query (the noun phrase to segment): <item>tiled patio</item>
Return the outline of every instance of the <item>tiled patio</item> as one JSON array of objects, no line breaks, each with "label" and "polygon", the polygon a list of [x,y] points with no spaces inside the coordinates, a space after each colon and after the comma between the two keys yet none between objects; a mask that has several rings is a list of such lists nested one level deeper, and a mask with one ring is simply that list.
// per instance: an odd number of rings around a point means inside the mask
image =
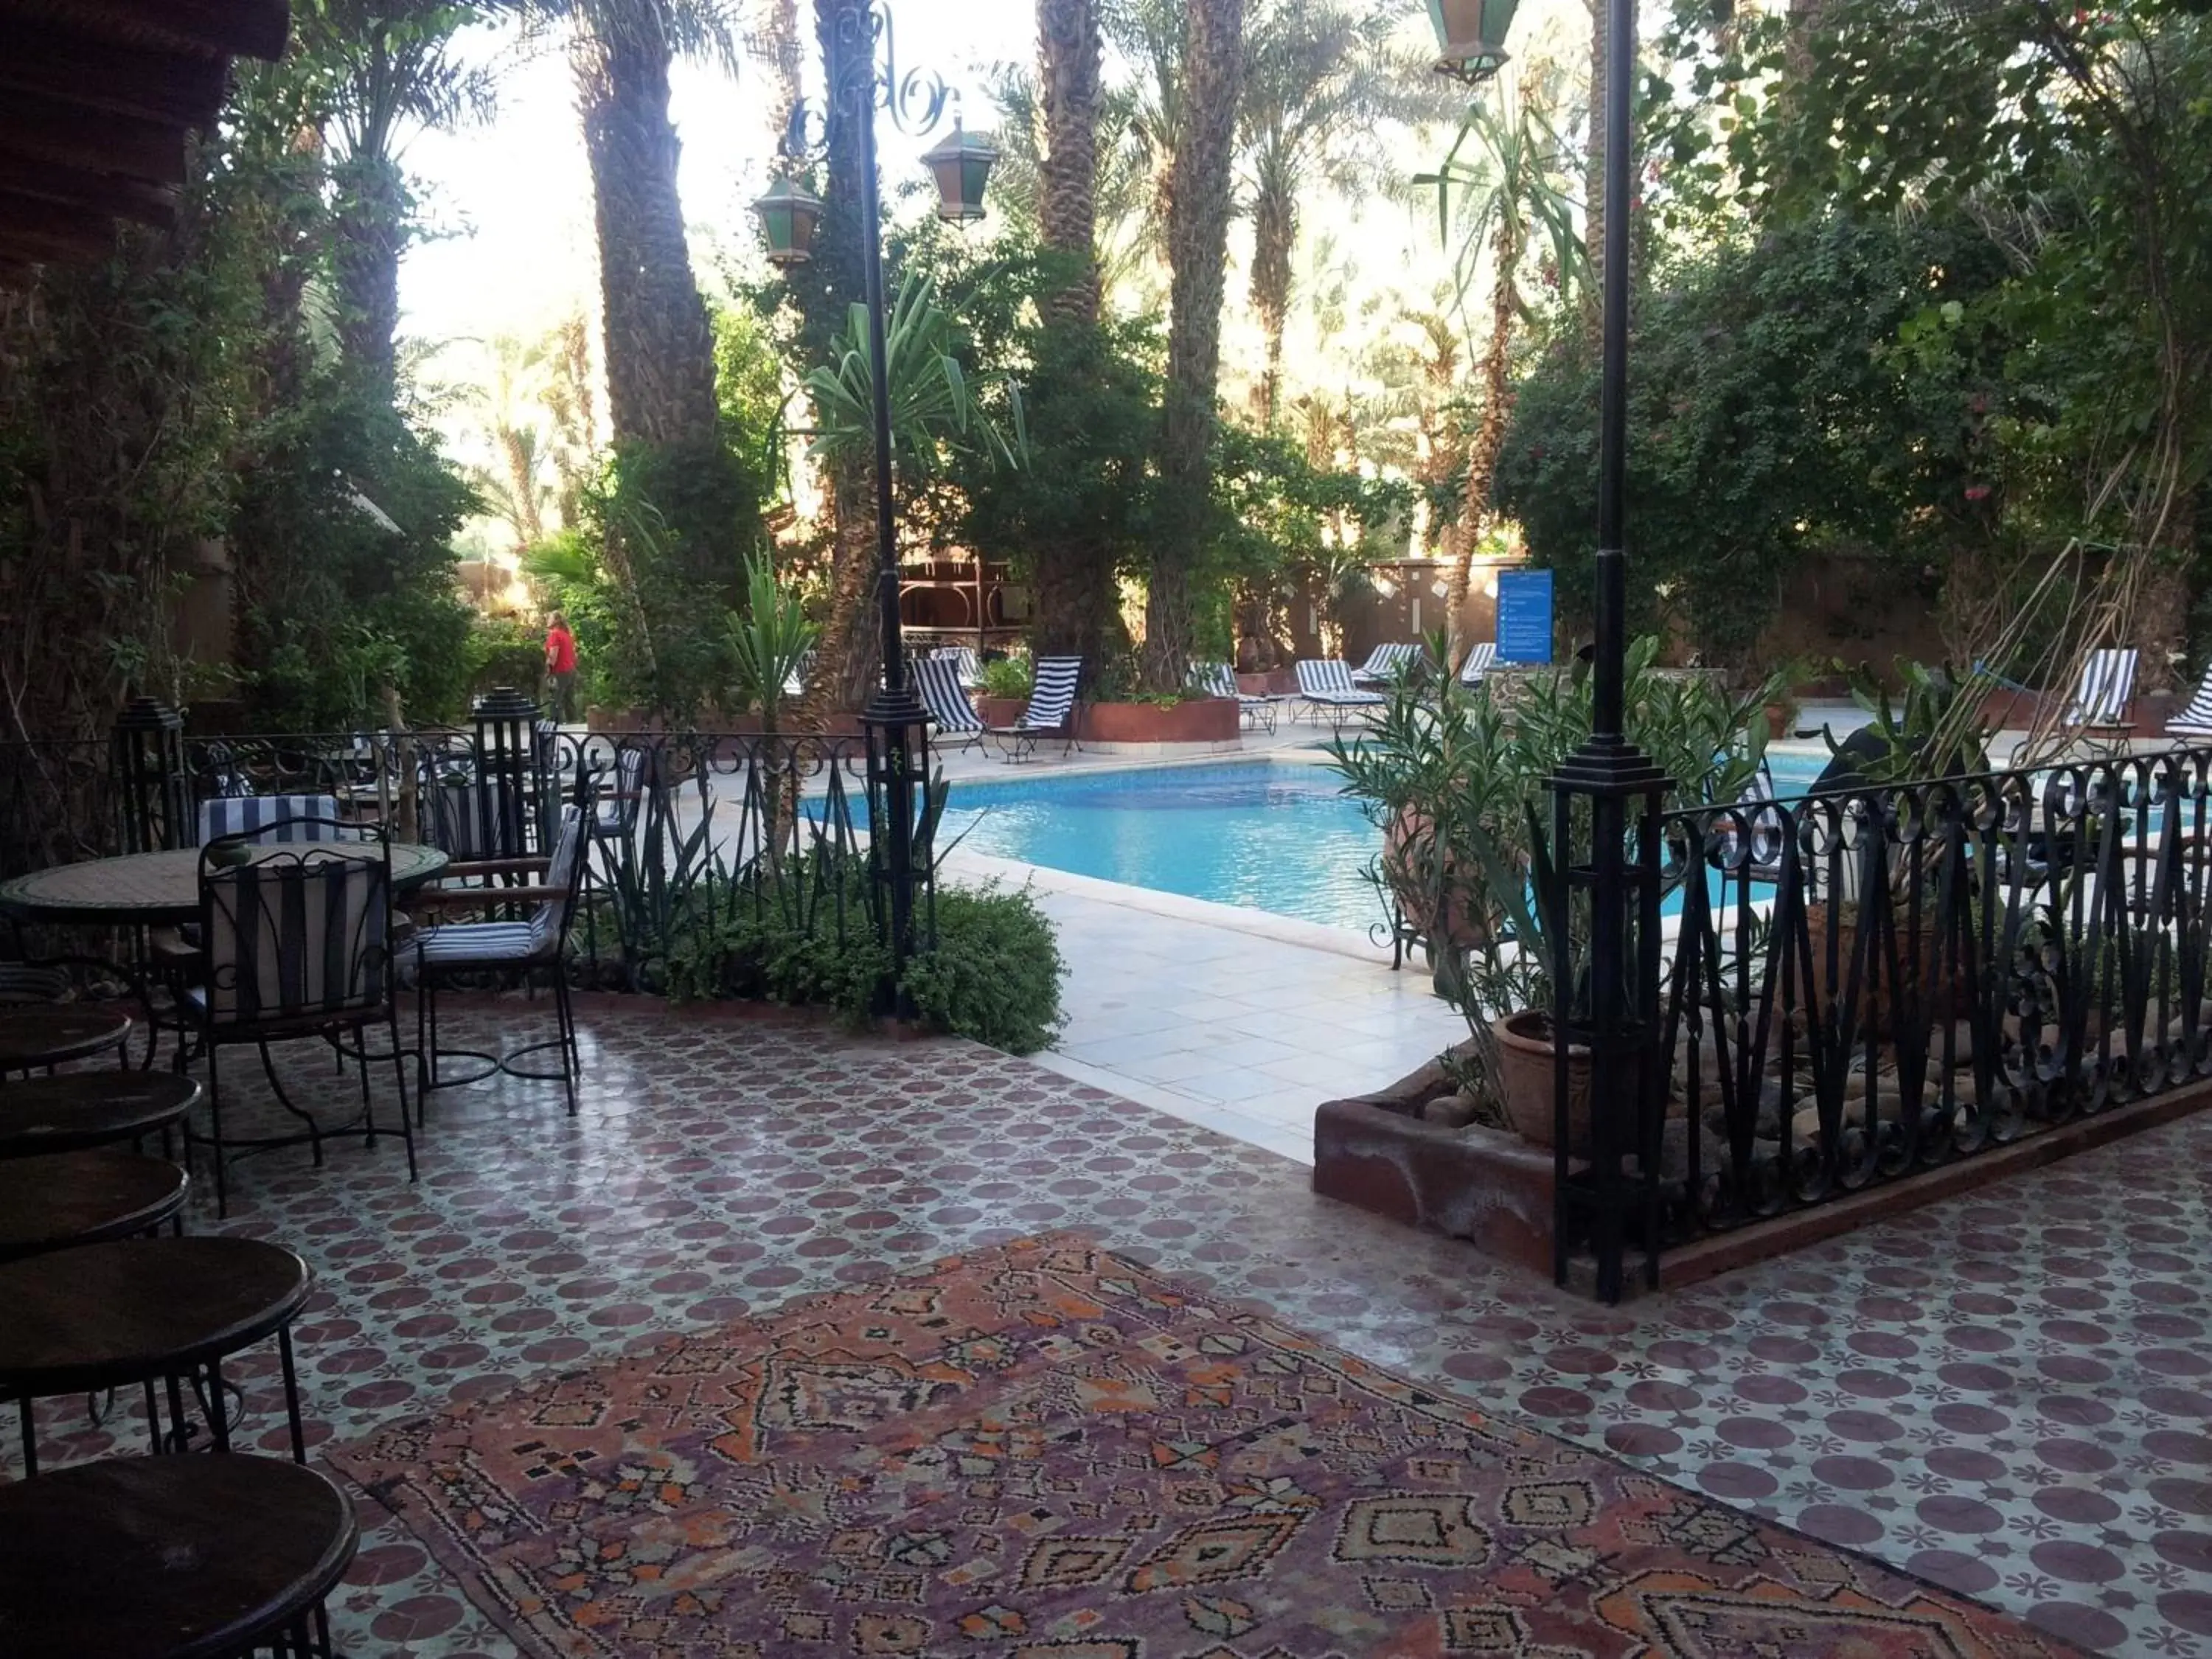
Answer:
[{"label": "tiled patio", "polygon": [[[818,1025],[603,1003],[586,1012],[584,1109],[570,1121],[554,1087],[511,1084],[450,1091],[434,1100],[420,1185],[409,1187],[397,1149],[336,1146],[323,1171],[289,1152],[240,1165],[231,1228],[293,1243],[323,1277],[300,1338],[313,1441],[349,1436],[454,1394],[475,1394],[811,1291],[908,1269],[978,1242],[1076,1226],[1135,1256],[1257,1303],[1343,1346],[1743,1506],[1934,1578],[2089,1646],[2142,1654],[2212,1654],[2212,1341],[2202,1266],[2212,1247],[2205,1193],[2212,1118],[2197,1117],[1986,1194],[1887,1223],[1803,1255],[1612,1312],[1488,1268],[1458,1245],[1410,1234],[1310,1194],[1303,1167],[1032,1066],[959,1042],[854,1040]],[[350,1659],[510,1652],[410,1538],[364,1501],[369,1534],[335,1613]],[[58,1460],[143,1444],[130,1404],[102,1431],[74,1400],[46,1408],[47,1453]],[[270,1360],[247,1376],[262,1444],[283,1444]],[[333,1086],[326,1054],[301,1050],[301,1086]],[[478,1039],[519,1024],[513,1007],[468,1016]]]}]

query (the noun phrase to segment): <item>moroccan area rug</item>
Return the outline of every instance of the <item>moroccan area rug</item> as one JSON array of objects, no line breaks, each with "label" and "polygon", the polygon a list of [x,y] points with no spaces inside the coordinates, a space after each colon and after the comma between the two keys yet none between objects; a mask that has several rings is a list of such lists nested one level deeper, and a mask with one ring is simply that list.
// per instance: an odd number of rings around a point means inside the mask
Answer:
[{"label": "moroccan area rug", "polygon": [[2018,1659],[2071,1651],[2000,1613],[1413,1385],[1241,1307],[1224,1305],[1066,1234],[950,1258],[923,1279],[795,1302],[775,1314],[389,1428],[331,1460],[407,1522],[528,1655],[747,1659],[957,1654],[979,1659],[1419,1659],[1444,1655],[1522,1655],[1532,1659]]}]

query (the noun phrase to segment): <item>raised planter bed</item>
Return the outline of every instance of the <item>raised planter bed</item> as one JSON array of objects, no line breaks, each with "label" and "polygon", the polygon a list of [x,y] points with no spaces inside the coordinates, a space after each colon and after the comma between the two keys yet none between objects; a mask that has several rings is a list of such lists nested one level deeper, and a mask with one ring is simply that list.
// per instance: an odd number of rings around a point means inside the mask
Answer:
[{"label": "raised planter bed", "polygon": [[1186,701],[1170,706],[1140,702],[1098,702],[1082,705],[1078,720],[1078,740],[1097,744],[1236,744],[1240,734],[1241,712],[1238,703],[1226,697]]}]

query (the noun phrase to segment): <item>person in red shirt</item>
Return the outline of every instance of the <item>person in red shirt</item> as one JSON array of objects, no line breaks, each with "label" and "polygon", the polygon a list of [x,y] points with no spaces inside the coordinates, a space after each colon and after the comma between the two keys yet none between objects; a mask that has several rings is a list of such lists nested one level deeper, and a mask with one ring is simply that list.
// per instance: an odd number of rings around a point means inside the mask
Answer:
[{"label": "person in red shirt", "polygon": [[545,665],[551,688],[551,714],[556,722],[569,720],[572,690],[577,663],[576,644],[562,613],[556,612],[550,617],[545,639]]}]

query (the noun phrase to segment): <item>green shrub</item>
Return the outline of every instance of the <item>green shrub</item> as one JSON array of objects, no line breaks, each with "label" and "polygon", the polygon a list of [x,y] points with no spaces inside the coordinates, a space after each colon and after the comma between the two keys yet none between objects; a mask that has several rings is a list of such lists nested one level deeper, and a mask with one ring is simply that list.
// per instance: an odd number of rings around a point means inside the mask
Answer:
[{"label": "green shrub", "polygon": [[[830,1008],[857,1023],[875,1013],[877,993],[889,968],[888,951],[875,934],[866,904],[866,868],[857,861],[825,887],[799,861],[781,881],[705,906],[715,917],[679,936],[670,950],[665,973],[669,993],[675,1000],[748,999]],[[967,1037],[1013,1054],[1030,1054],[1049,1044],[1062,1022],[1060,992],[1064,967],[1051,924],[1026,892],[945,886],[936,896],[936,946],[909,962],[902,987],[919,1019],[933,1031]],[[844,884],[845,938],[836,937],[835,885]]]},{"label": "green shrub", "polygon": [[1031,662],[1027,657],[1008,657],[984,662],[981,667],[978,690],[981,695],[993,697],[1025,698],[1030,695],[1033,684]]}]

